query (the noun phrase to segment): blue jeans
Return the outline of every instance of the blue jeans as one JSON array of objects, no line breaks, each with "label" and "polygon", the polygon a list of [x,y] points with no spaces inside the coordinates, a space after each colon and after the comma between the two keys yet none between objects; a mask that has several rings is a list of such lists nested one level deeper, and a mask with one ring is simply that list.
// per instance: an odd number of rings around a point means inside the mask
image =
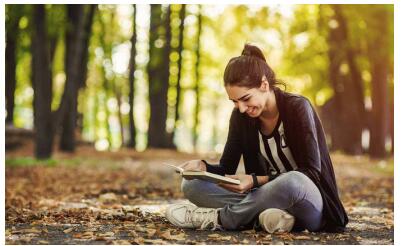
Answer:
[{"label": "blue jeans", "polygon": [[295,217],[295,221],[294,230],[300,230],[307,229],[310,231],[318,231],[321,225],[323,205],[321,195],[317,187],[307,176],[300,172],[296,171],[292,171],[282,174],[275,179],[253,190],[248,193],[242,194],[229,191],[213,183],[196,179],[190,180],[183,179],[181,187],[185,197],[191,202],[200,207],[219,208],[219,214],[222,227],[229,230],[247,229],[255,226],[258,227],[258,217],[260,213],[269,208],[276,208],[285,210]]}]

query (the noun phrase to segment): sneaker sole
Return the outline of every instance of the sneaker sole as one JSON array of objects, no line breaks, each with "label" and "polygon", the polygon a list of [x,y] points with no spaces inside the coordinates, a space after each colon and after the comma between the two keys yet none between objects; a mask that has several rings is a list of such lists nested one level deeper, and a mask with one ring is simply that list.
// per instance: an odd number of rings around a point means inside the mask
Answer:
[{"label": "sneaker sole", "polygon": [[[259,217],[259,222],[263,229],[269,233],[273,233],[277,231],[284,232],[289,232],[291,231],[293,227],[295,222],[295,218],[291,215],[283,210],[273,208],[271,209],[267,209],[260,214]],[[271,216],[279,216],[279,219],[274,220],[273,222],[269,221],[269,217],[273,217]]]}]

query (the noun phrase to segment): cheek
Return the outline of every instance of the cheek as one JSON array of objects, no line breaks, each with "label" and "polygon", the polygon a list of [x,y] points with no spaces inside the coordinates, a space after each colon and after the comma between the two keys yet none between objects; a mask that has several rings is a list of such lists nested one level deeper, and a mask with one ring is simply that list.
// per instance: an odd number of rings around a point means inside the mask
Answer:
[{"label": "cheek", "polygon": [[257,98],[250,100],[248,105],[253,107],[257,107],[258,108],[263,107],[263,100],[260,99],[260,98]]}]

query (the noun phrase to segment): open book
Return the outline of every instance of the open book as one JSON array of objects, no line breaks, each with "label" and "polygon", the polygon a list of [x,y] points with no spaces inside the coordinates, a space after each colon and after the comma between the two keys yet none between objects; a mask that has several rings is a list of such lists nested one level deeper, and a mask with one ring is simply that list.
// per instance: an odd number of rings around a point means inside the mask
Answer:
[{"label": "open book", "polygon": [[185,171],[181,168],[167,163],[163,163],[166,165],[171,167],[175,169],[176,172],[182,175],[182,177],[189,179],[199,179],[215,183],[222,183],[235,184],[239,185],[240,181],[238,180],[219,175],[204,171]]}]

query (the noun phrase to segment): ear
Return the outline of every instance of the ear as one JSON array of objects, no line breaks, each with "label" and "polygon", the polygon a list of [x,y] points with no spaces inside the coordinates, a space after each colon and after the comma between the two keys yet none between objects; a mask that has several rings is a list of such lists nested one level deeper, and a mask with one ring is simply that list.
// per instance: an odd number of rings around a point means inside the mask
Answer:
[{"label": "ear", "polygon": [[264,74],[262,78],[262,82],[260,88],[260,89],[264,91],[269,91],[270,87],[269,83],[265,75]]}]

